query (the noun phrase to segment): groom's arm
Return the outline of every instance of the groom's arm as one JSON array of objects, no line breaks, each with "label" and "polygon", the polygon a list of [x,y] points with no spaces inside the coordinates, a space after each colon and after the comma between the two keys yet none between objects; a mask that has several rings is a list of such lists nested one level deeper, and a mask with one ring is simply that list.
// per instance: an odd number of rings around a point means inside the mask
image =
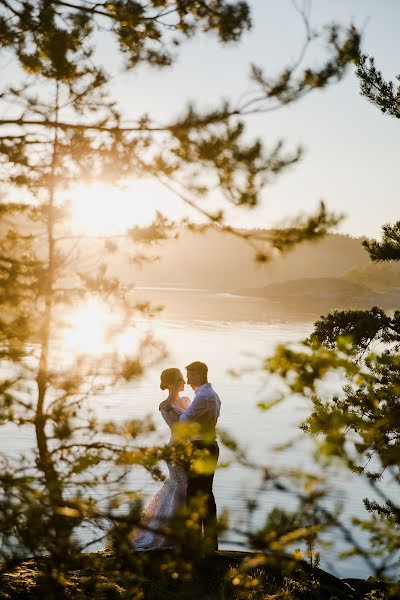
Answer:
[{"label": "groom's arm", "polygon": [[196,421],[209,410],[209,400],[212,398],[201,396],[194,399],[192,403],[188,409],[180,415],[179,419],[181,422],[192,421]]}]

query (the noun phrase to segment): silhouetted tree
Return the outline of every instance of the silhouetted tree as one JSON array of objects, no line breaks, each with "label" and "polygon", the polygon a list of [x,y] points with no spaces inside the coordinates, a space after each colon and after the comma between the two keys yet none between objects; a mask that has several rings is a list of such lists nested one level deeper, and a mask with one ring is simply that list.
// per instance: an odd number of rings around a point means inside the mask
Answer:
[{"label": "silhouetted tree", "polygon": [[362,96],[364,96],[384,113],[396,118],[400,118],[400,87],[392,82],[385,80],[380,71],[376,69],[374,57],[369,56],[365,54],[360,54],[357,64],[356,74],[360,82]]},{"label": "silhouetted tree", "polygon": [[[325,459],[339,458],[347,469],[366,480],[372,494],[363,501],[369,517],[352,519],[354,524],[370,535],[369,545],[361,544],[347,536],[350,547],[349,553],[361,556],[376,577],[399,577],[400,523],[400,507],[398,501],[400,489],[400,443],[399,432],[400,398],[400,310],[388,315],[380,308],[374,307],[369,310],[334,311],[317,321],[313,334],[305,341],[301,350],[279,345],[274,355],[265,361],[265,368],[270,372],[278,374],[285,379],[291,392],[309,397],[313,410],[301,426],[304,431],[317,438],[319,455]],[[399,233],[400,223],[384,226],[382,241],[366,241],[364,245],[373,261],[399,260],[400,237]],[[346,376],[346,383],[339,394],[331,396],[320,385],[328,374],[336,371],[340,377]],[[399,591],[398,584],[392,584],[388,597],[394,598]],[[341,521],[331,522],[348,532]]]}]

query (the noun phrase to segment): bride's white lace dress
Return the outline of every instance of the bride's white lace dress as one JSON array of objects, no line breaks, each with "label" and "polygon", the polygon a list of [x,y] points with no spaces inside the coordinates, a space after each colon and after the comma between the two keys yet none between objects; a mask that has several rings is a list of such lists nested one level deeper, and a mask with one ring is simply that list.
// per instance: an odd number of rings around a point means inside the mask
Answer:
[{"label": "bride's white lace dress", "polygon": [[[169,520],[175,515],[178,510],[184,507],[186,502],[187,480],[187,473],[180,467],[167,462],[169,476],[162,486],[146,505],[143,510],[141,515],[142,521],[149,529],[138,529],[133,540],[133,545],[135,549],[152,549],[170,545],[169,539],[156,531],[167,525]],[[179,420],[179,416],[190,406],[190,398],[180,397],[176,404],[161,403],[160,408],[161,415],[171,430],[171,435],[169,443],[173,442],[172,426]]]}]

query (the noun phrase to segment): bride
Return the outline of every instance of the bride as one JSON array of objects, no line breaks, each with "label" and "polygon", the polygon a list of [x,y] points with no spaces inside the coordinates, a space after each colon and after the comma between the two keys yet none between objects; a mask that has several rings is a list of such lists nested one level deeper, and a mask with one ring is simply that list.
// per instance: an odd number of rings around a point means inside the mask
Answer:
[{"label": "bride", "polygon": [[[183,468],[167,462],[169,476],[162,486],[143,509],[141,518],[147,529],[138,529],[133,540],[134,549],[152,549],[169,545],[168,539],[160,533],[160,529],[168,525],[168,521],[175,515],[178,510],[184,507],[186,503],[187,475]],[[179,421],[179,417],[190,405],[189,398],[180,396],[180,392],[184,389],[185,381],[180,370],[176,368],[168,368],[161,373],[160,389],[169,391],[167,398],[159,405],[160,413],[172,432],[169,443],[173,443],[173,434],[172,429],[175,423]]]}]

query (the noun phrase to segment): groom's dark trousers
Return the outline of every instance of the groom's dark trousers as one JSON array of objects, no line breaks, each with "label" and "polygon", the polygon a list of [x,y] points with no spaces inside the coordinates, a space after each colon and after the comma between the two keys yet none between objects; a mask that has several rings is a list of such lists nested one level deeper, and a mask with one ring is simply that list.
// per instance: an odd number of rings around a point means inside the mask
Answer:
[{"label": "groom's dark trousers", "polygon": [[201,520],[204,532],[204,538],[207,550],[212,551],[218,549],[217,526],[217,516],[216,505],[213,492],[213,481],[219,455],[219,447],[216,441],[209,444],[201,441],[192,441],[194,448],[201,450],[208,449],[213,462],[213,471],[206,474],[198,474],[190,471],[188,475],[187,503],[190,508],[192,500],[200,497],[204,498],[205,504],[205,512],[204,516]]}]

